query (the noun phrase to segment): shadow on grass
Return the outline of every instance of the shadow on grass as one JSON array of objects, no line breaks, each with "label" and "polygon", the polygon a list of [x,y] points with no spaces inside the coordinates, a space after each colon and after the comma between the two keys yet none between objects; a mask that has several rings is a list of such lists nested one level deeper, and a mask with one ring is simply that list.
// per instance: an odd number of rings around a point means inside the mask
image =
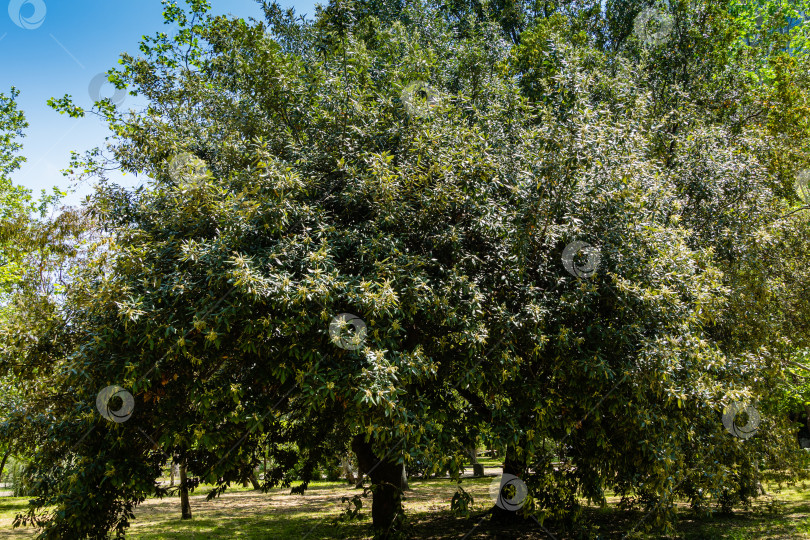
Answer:
[{"label": "shadow on grass", "polygon": [[29,498],[0,498],[0,515],[10,513],[15,515],[28,509]]},{"label": "shadow on grass", "polygon": [[172,539],[180,540],[218,538],[225,539],[235,538],[255,540],[264,539],[285,539],[289,538],[313,540],[336,539],[356,540],[368,538],[368,521],[334,525],[331,520],[323,520],[305,516],[282,516],[270,514],[264,516],[223,518],[196,518],[189,521],[169,520],[162,523],[151,522],[145,527],[133,527],[127,537],[140,540]]},{"label": "shadow on grass", "polygon": [[7,540],[24,538],[29,539],[34,537],[35,530],[28,528],[12,529],[13,521],[16,515],[27,512],[28,508],[29,498],[24,498],[0,497],[0,539]]},{"label": "shadow on grass", "polygon": [[427,540],[457,540],[463,538],[471,540],[491,539],[496,540],[578,540],[585,539],[600,540],[637,539],[724,540],[785,540],[810,539],[810,518],[806,512],[806,504],[790,508],[781,514],[769,514],[756,510],[738,511],[730,515],[716,515],[709,517],[699,517],[690,511],[682,511],[676,526],[677,532],[673,537],[652,533],[644,534],[642,523],[647,513],[639,511],[620,511],[614,508],[601,509],[593,507],[583,508],[582,528],[572,530],[552,521],[546,521],[543,527],[531,519],[521,519],[510,525],[493,524],[483,512],[479,512],[468,518],[456,517],[449,512],[433,513],[425,512],[410,516],[414,527],[412,537]]},{"label": "shadow on grass", "polygon": [[[367,519],[349,523],[332,523],[345,507],[340,498],[358,493],[353,487],[340,483],[313,487],[303,495],[290,495],[288,490],[275,489],[268,493],[245,491],[232,492],[208,502],[202,494],[192,497],[193,521],[180,520],[179,498],[150,499],[138,508],[127,537],[139,540],[173,539],[178,540],[211,538],[323,540],[327,539],[366,540],[371,538],[369,511],[370,500],[365,500],[363,512]],[[476,498],[471,518],[456,517],[449,510],[449,502],[457,486],[451,482],[436,480],[413,482],[414,491],[406,493],[406,506],[413,538],[431,540],[467,539],[529,540],[553,538],[533,520],[521,520],[508,526],[492,524],[483,512],[491,506],[489,491],[490,478],[465,480],[461,485]],[[782,503],[775,503],[773,498],[767,497],[755,502],[751,508],[737,511],[732,515],[698,516],[681,504],[676,535],[665,538],[685,540],[777,540],[810,539],[810,501],[806,492],[786,490],[775,495]],[[621,511],[610,503],[605,509],[591,506],[583,508],[583,522],[590,535],[566,530],[560,523],[546,522],[545,526],[557,540],[581,539],[604,540],[639,538],[650,540],[664,537],[656,534],[625,536],[647,518],[643,511]],[[31,530],[10,530],[11,518],[27,509],[28,499],[0,499],[0,540],[34,537]]]}]

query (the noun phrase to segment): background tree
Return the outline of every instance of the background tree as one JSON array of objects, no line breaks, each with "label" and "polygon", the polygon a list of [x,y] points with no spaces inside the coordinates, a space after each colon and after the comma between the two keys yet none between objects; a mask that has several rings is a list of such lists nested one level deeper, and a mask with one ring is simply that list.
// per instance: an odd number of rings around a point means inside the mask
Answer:
[{"label": "background tree", "polygon": [[[64,247],[53,241],[63,231],[70,218],[64,219],[60,223],[45,224],[48,211],[54,208],[63,194],[56,189],[50,195],[43,191],[39,201],[33,198],[30,190],[14,185],[10,177],[25,161],[25,157],[21,155],[22,145],[20,141],[28,124],[17,102],[19,91],[13,86],[8,94],[0,93],[0,321],[6,326],[15,308],[15,296],[23,290],[35,288],[38,295],[52,292],[52,277],[59,278],[56,268],[51,262],[62,252]],[[28,390],[17,376],[24,367],[13,362],[0,367],[0,427],[7,420],[11,411],[24,409]],[[32,449],[15,438],[3,433],[0,438],[0,479],[12,455],[22,460]],[[26,339],[32,337],[26,333]]]}]

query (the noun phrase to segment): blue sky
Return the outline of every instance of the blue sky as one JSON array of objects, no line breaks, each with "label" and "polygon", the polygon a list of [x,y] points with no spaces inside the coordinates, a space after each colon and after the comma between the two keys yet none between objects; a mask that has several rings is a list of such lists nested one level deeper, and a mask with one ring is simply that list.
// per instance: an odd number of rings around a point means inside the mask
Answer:
[{"label": "blue sky", "polygon": [[[159,0],[0,0],[0,67],[0,91],[7,94],[12,85],[21,91],[19,102],[30,124],[27,135],[22,141],[28,162],[11,177],[14,183],[33,189],[35,193],[56,186],[67,188],[70,182],[59,171],[67,166],[71,150],[81,152],[101,145],[108,132],[102,122],[92,114],[80,119],[71,119],[52,110],[45,103],[50,98],[71,94],[78,105],[88,107],[92,102],[89,89],[94,78],[116,65],[121,52],[138,53],[138,44],[142,35],[166,30],[162,15],[163,6]],[[232,14],[238,17],[263,19],[261,11],[255,0],[211,0],[213,12],[219,14]],[[299,14],[314,15],[314,0],[294,1],[280,1],[283,6],[294,7]],[[76,205],[90,190],[90,186],[82,186],[77,193],[65,201]],[[113,178],[126,185],[134,185],[143,181],[130,176]],[[112,96],[114,90],[105,82],[100,91],[102,96]],[[135,106],[135,98],[127,96],[120,107]]]}]

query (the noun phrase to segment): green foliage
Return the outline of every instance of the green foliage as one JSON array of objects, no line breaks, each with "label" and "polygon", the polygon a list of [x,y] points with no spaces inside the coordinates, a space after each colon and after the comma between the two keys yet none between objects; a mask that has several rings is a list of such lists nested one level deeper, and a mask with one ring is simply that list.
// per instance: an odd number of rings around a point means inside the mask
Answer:
[{"label": "green foliage", "polygon": [[[23,163],[21,139],[28,124],[17,104],[18,92],[13,86],[9,95],[0,94],[0,321],[7,331],[12,329],[18,303],[27,292],[36,291],[34,303],[38,303],[39,298],[52,292],[49,277],[54,274],[59,278],[57,262],[65,251],[76,249],[65,237],[72,221],[71,214],[50,221],[48,214],[59,202],[64,193],[56,189],[49,195],[43,190],[40,200],[35,200],[28,189],[13,184],[10,177]],[[24,368],[16,357],[10,354],[0,366],[0,456],[11,455],[21,459],[11,458],[4,472],[9,473],[14,493],[23,494],[27,491],[24,481],[25,458],[37,445],[31,441],[23,441],[5,431],[9,417],[26,409],[26,403],[30,398],[31,387],[18,378]],[[22,329],[14,328],[18,339],[28,340],[35,339],[29,331],[31,326],[27,324]]]},{"label": "green foliage", "polygon": [[28,125],[23,113],[17,106],[18,90],[12,86],[10,95],[0,94],[0,274],[0,293],[7,294],[11,286],[20,279],[22,269],[20,260],[25,250],[18,243],[24,236],[23,232],[35,207],[28,190],[19,186],[14,186],[10,179],[10,174],[19,168],[26,159],[18,153],[23,149],[19,139],[24,137],[24,130]]},{"label": "green foliage", "polygon": [[26,159],[18,154],[22,147],[18,139],[24,136],[24,130],[28,125],[23,113],[17,106],[16,98],[20,95],[16,88],[12,87],[9,95],[0,93],[0,177],[7,179],[9,174],[18,169]]},{"label": "green foliage", "polygon": [[474,499],[472,495],[466,491],[459,485],[451,500],[450,509],[455,513],[465,517],[470,515],[474,503]]},{"label": "green foliage", "polygon": [[6,465],[7,469],[7,475],[5,482],[10,489],[13,497],[24,497],[29,495],[29,488],[26,483],[26,479],[25,475],[26,465],[25,461],[11,458]]},{"label": "green foliage", "polygon": [[361,511],[363,507],[363,500],[368,498],[371,494],[372,490],[370,487],[364,487],[362,493],[349,497],[342,497],[340,501],[346,505],[346,510],[335,519],[335,523],[348,521],[361,520],[365,518]]}]

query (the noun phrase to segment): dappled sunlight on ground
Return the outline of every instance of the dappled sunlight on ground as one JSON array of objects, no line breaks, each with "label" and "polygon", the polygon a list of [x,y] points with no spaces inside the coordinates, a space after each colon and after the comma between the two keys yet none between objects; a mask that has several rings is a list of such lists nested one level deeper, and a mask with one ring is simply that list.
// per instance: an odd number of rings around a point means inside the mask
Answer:
[{"label": "dappled sunlight on ground", "polygon": [[[364,520],[347,524],[333,522],[347,506],[340,499],[352,497],[363,492],[349,484],[319,482],[301,495],[292,495],[289,488],[276,488],[267,493],[238,488],[209,501],[202,489],[190,498],[194,518],[190,521],[180,521],[180,498],[149,499],[136,509],[136,517],[127,537],[139,540],[213,538],[304,538],[318,540],[330,538],[369,539],[369,499],[364,502]],[[462,478],[460,486],[474,498],[471,513],[468,517],[455,516],[448,510],[457,485],[449,479],[410,480],[410,490],[405,493],[405,506],[411,521],[413,538],[432,540],[458,539],[469,533],[468,539],[501,539],[530,540],[551,538],[536,522],[526,520],[508,527],[491,525],[484,514],[493,504],[488,491],[497,474],[491,474],[484,478]],[[810,539],[810,494],[807,490],[770,486],[767,495],[756,500],[749,509],[739,510],[730,516],[716,516],[710,519],[697,519],[682,502],[678,538],[689,540],[769,540]],[[615,509],[617,497],[609,497],[606,510],[589,505],[584,512],[586,519],[603,539],[620,538],[645,516],[641,511],[620,512]],[[32,538],[36,532],[30,529],[11,530],[14,514],[25,510],[27,498],[0,498],[0,540]],[[558,540],[573,538],[561,526],[550,522],[545,524]],[[651,535],[643,538],[659,538]]]}]

